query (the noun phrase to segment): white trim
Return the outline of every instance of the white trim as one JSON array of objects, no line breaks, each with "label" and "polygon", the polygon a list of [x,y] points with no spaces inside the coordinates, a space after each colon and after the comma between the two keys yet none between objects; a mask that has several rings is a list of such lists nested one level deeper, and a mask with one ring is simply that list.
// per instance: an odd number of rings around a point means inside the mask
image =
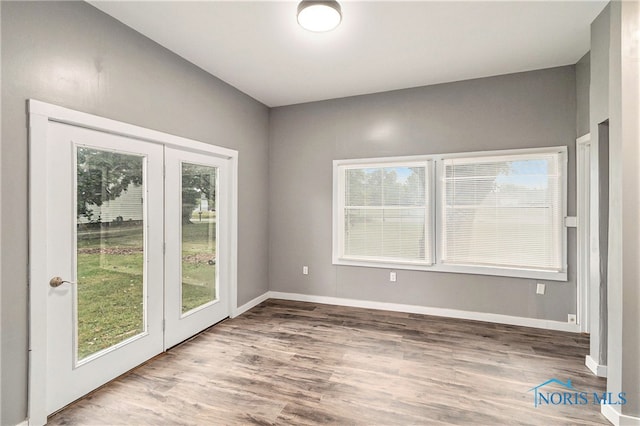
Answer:
[{"label": "white trim", "polygon": [[[568,177],[569,169],[568,165],[569,161],[568,147],[564,146],[561,152],[561,164],[560,164],[562,179],[561,189],[562,193],[562,200],[561,198],[562,210],[561,215],[563,218],[568,216]],[[565,282],[568,278],[566,276],[568,269],[568,229],[565,225],[561,236],[562,242],[562,259],[563,269],[562,271],[565,275]],[[565,224],[563,219],[562,225]]]},{"label": "white trim", "polygon": [[230,229],[229,234],[229,246],[230,251],[228,263],[229,265],[228,277],[229,281],[229,296],[230,316],[237,308],[237,301],[238,261],[238,204],[239,200],[238,171],[239,153],[234,150],[235,154],[229,160],[229,169],[228,174],[231,181],[229,185],[231,192],[228,199],[229,205],[229,216],[228,220]]},{"label": "white trim", "polygon": [[601,412],[613,425],[618,426],[640,426],[640,417],[630,416],[621,413],[616,410],[613,405],[605,404],[601,404]]},{"label": "white trim", "polygon": [[436,154],[407,156],[387,157],[362,158],[352,159],[341,159],[333,161],[334,166],[339,166],[363,164],[372,164],[385,165],[388,163],[413,163],[421,161],[432,161],[445,159],[471,157],[481,157],[504,156],[519,154],[531,154],[548,153],[554,150],[558,152],[566,154],[567,150],[566,146],[561,145],[554,146],[531,148],[524,148],[487,151],[463,152],[456,153]]},{"label": "white trim", "polygon": [[234,150],[154,130],[94,115],[46,103],[31,98],[28,102],[28,110],[30,115],[44,116],[49,120],[108,133],[134,138],[149,142],[178,147],[192,151],[201,152],[223,158],[230,158],[237,157],[238,152]]},{"label": "white trim", "polygon": [[210,155],[229,160],[230,174],[232,181],[232,191],[230,195],[230,239],[229,312],[235,312],[237,301],[237,258],[238,170],[238,152],[233,150],[109,119],[30,99],[28,103],[29,125],[29,361],[28,410],[29,424],[45,424],[47,419],[46,406],[46,375],[47,329],[46,317],[47,303],[46,294],[42,290],[42,283],[47,283],[47,242],[41,236],[46,234],[46,222],[40,219],[46,216],[47,207],[46,198],[47,183],[46,176],[47,160],[46,156],[47,130],[48,122],[58,122],[181,149]]},{"label": "white trim", "polygon": [[567,282],[567,272],[561,272],[537,270],[518,269],[476,266],[469,265],[435,264],[430,265],[415,263],[392,261],[387,263],[382,261],[372,261],[343,258],[334,260],[333,265],[369,267],[385,269],[413,270],[422,271],[483,275],[511,277],[563,282]]},{"label": "white trim", "polygon": [[498,314],[468,311],[452,309],[421,306],[362,300],[323,296],[309,295],[293,293],[270,291],[268,298],[325,304],[382,310],[445,317],[512,325],[578,333],[580,328],[577,325],[559,321],[547,320]]},{"label": "white trim", "polygon": [[591,135],[587,133],[576,140],[576,172],[577,234],[577,295],[576,304],[577,323],[583,333],[590,333],[589,289],[590,277],[590,235],[591,231],[590,222],[590,203],[591,187],[590,182],[591,170]]},{"label": "white trim", "polygon": [[261,295],[238,307],[232,311],[231,319],[241,315],[256,306],[265,301],[269,299],[269,292],[266,292]]},{"label": "white trim", "polygon": [[15,425],[16,426],[28,426],[33,423],[30,423],[29,419],[26,419],[21,422]]},{"label": "white trim", "polygon": [[600,353],[603,346],[602,337],[608,330],[601,330],[600,320],[602,301],[600,297],[600,219],[599,193],[600,179],[599,136],[596,132],[591,139],[590,146],[590,175],[589,190],[590,194],[589,207],[589,251],[587,260],[589,269],[589,298],[587,308],[589,316],[589,322],[588,327],[590,335],[590,355],[595,361],[600,359]]},{"label": "white trim", "polygon": [[590,133],[587,133],[582,136],[576,139],[576,143],[578,144],[582,144],[591,140],[591,136]]},{"label": "white trim", "polygon": [[29,329],[28,414],[30,424],[46,424],[47,419],[46,404],[46,375],[47,329],[46,313],[47,301],[46,296],[40,287],[33,283],[47,283],[47,261],[35,262],[31,259],[47,259],[47,240],[40,237],[47,234],[47,228],[46,221],[41,219],[48,216],[48,207],[44,191],[47,185],[47,172],[46,149],[42,142],[47,140],[47,133],[48,117],[30,113],[29,122],[29,255]]},{"label": "white trim", "polygon": [[607,366],[599,364],[589,355],[585,355],[585,365],[595,376],[607,378]]}]

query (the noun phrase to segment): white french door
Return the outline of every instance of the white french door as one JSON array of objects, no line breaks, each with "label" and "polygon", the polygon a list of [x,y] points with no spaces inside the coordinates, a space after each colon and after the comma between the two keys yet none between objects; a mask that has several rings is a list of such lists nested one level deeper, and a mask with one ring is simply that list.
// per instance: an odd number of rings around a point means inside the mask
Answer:
[{"label": "white french door", "polygon": [[[230,315],[236,276],[235,255],[236,152],[48,105],[37,103],[37,107],[69,117],[69,124],[31,115],[30,240],[30,424],[44,424],[47,416],[107,382]],[[92,126],[77,126],[86,119]]]},{"label": "white french door", "polygon": [[165,232],[167,244],[165,271],[166,283],[165,314],[166,327],[165,334],[165,347],[169,348],[228,316],[228,296],[229,269],[220,266],[228,263],[229,251],[219,249],[228,246],[229,239],[228,212],[224,207],[229,205],[228,191],[220,191],[221,183],[230,180],[227,160],[188,151],[166,148],[166,178],[165,183],[166,205]]},{"label": "white french door", "polygon": [[161,352],[163,348],[162,320],[163,316],[163,146],[65,124],[51,123],[48,128],[47,203],[50,207],[46,217],[47,225],[47,269],[51,278],[41,289],[47,293],[47,412],[51,413]]}]

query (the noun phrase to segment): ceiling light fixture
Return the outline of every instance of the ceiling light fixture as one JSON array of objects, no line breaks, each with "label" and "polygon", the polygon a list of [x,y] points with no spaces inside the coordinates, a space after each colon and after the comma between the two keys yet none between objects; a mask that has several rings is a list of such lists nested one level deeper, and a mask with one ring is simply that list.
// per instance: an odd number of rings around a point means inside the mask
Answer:
[{"label": "ceiling light fixture", "polygon": [[325,32],[333,30],[340,24],[342,17],[340,4],[336,1],[324,1],[304,0],[299,3],[297,13],[297,19],[300,26],[307,30],[315,32]]}]

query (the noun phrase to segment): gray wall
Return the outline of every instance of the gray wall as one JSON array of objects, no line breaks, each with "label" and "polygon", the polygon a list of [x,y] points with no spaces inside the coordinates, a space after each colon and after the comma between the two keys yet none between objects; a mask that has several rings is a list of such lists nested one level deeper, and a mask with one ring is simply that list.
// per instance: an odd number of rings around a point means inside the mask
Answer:
[{"label": "gray wall", "polygon": [[640,197],[638,191],[640,184],[640,131],[638,127],[638,117],[640,113],[640,100],[639,67],[640,50],[636,36],[640,19],[640,9],[637,2],[612,2],[610,7],[609,70],[610,158],[609,237],[607,360],[607,390],[615,395],[625,391],[628,401],[627,405],[611,407],[620,414],[636,417],[636,422],[622,420],[620,424],[638,424],[640,417],[640,332],[638,328],[640,320],[640,229],[638,218],[640,207]]},{"label": "gray wall", "polygon": [[576,123],[577,137],[590,133],[590,72],[590,54],[588,51],[576,64],[576,114],[577,118]]},{"label": "gray wall", "polygon": [[[277,291],[378,301],[492,313],[561,321],[567,321],[567,314],[576,312],[576,254],[574,229],[569,231],[569,282],[548,282],[546,295],[535,295],[535,280],[461,274],[398,270],[398,283],[388,283],[388,269],[332,266],[332,159],[407,155],[565,145],[569,146],[569,215],[575,215],[576,82],[574,65],[550,69],[356,97],[276,108],[271,111],[270,130],[270,289]],[[303,265],[310,265],[310,274],[305,276],[301,273]]]},{"label": "gray wall", "polygon": [[2,189],[2,274],[1,278],[2,306],[2,413],[1,424],[17,424],[26,418],[27,351],[27,142],[25,100],[32,98],[237,150],[239,154],[239,250],[238,303],[242,304],[268,290],[267,229],[268,129],[268,108],[161,47],[89,5],[81,2],[2,2]]}]

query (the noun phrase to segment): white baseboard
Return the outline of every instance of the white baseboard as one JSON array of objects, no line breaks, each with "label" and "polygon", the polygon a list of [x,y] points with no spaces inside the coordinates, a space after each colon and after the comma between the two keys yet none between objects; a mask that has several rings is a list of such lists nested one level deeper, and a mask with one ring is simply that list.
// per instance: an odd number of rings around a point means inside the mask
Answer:
[{"label": "white baseboard", "polygon": [[585,358],[585,364],[593,374],[599,377],[607,377],[607,367],[608,366],[599,364],[589,355],[588,354]]},{"label": "white baseboard", "polygon": [[29,422],[28,419],[25,419],[25,420],[17,424],[16,426],[29,426]]},{"label": "white baseboard", "polygon": [[231,318],[234,318],[240,315],[258,305],[269,298],[269,292],[265,292],[265,293],[253,299],[239,307],[234,310],[231,315]]},{"label": "white baseboard", "polygon": [[421,306],[342,298],[270,291],[268,298],[300,301],[334,305],[355,307],[437,316],[472,320],[520,326],[579,333],[581,328],[578,325],[565,322],[487,313]]},{"label": "white baseboard", "polygon": [[625,415],[616,410],[612,405],[607,405],[603,404],[601,407],[601,412],[613,425],[618,426],[640,426],[640,417],[631,416]]}]

